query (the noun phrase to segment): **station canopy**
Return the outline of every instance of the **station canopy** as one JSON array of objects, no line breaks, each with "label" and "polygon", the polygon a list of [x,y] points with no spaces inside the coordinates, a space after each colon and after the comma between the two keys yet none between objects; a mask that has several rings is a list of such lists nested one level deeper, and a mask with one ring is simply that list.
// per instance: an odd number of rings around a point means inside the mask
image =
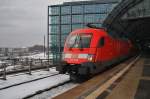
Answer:
[{"label": "station canopy", "polygon": [[120,37],[126,37],[133,41],[132,42],[136,44],[142,48],[143,46],[150,45],[150,11],[150,0],[122,0],[113,10],[106,19],[103,24],[103,26],[107,28],[108,32],[110,32],[110,34],[115,34],[119,36]]}]

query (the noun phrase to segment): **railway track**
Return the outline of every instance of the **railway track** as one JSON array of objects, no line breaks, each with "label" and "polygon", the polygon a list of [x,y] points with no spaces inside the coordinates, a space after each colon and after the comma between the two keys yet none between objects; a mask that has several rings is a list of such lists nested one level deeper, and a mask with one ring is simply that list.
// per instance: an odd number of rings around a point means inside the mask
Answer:
[{"label": "railway track", "polygon": [[17,86],[28,83],[36,81],[50,77],[55,76],[60,74],[56,73],[51,75],[50,75],[43,77],[42,77],[35,79],[27,81],[26,81],[19,83],[13,84],[5,87],[1,87],[0,90],[2,90],[13,87]]},{"label": "railway track", "polygon": [[0,93],[0,97],[3,99],[14,99],[18,98],[16,99],[24,98],[26,99],[37,94],[41,93],[41,92],[55,88],[58,86],[60,86],[70,82],[69,77],[70,76],[58,74],[54,74],[49,76],[48,76],[37,79],[32,80],[30,81],[24,82],[17,84],[9,86],[2,88],[1,87]]}]

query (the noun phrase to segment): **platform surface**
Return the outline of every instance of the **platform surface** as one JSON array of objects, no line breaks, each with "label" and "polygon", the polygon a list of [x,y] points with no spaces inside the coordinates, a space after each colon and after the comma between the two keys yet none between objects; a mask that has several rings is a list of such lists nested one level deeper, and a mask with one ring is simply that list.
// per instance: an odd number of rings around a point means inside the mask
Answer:
[{"label": "platform surface", "polygon": [[[140,59],[130,70],[123,78],[120,82],[118,82],[114,88],[109,90],[109,94],[107,95],[105,99],[149,99],[147,98],[141,98],[139,97],[143,97],[142,94],[140,96],[140,93],[143,93],[144,92],[145,94],[144,90],[141,92],[141,88],[144,87],[144,83],[143,82],[141,86],[141,81],[143,81],[142,76],[144,64],[144,59]],[[103,98],[99,98],[97,99],[101,99]]]},{"label": "platform surface", "polygon": [[105,93],[105,95],[107,91],[107,95],[104,96],[106,97],[99,97],[96,99],[150,99],[150,59],[142,58],[130,69],[130,70],[123,78],[120,82],[116,83],[116,86],[113,88],[106,91]]}]

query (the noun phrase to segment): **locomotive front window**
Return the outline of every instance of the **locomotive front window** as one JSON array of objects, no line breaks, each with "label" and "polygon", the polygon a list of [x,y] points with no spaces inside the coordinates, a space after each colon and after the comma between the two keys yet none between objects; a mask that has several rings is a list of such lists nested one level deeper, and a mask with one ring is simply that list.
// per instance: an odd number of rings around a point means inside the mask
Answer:
[{"label": "locomotive front window", "polygon": [[77,39],[77,34],[73,35],[71,35],[67,41],[67,46],[69,47],[73,47],[73,46]]},{"label": "locomotive front window", "polygon": [[77,34],[71,35],[67,41],[67,46],[71,48],[89,48],[90,47],[91,37],[92,39],[92,34],[85,34],[81,33],[83,34]]}]

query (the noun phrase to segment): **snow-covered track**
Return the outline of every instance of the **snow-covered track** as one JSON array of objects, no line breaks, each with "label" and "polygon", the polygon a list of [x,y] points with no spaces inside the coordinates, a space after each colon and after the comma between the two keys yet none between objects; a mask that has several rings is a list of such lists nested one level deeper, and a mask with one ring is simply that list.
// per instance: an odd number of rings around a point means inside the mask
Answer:
[{"label": "snow-covered track", "polygon": [[36,92],[36,94],[40,92],[42,91],[40,90],[47,90],[51,88],[57,87],[59,84],[59,86],[64,84],[70,82],[69,76],[67,75],[55,74],[57,75],[55,75],[48,77],[38,80],[37,80],[30,82],[26,83],[11,87],[1,90],[0,91],[0,97],[3,99],[20,99],[34,95]]},{"label": "snow-covered track", "polygon": [[58,75],[60,74],[57,73],[50,75],[43,77],[42,77],[35,79],[27,81],[26,81],[19,83],[14,84],[4,87],[0,88],[0,90],[2,90],[12,87],[17,86],[23,84],[29,83],[32,82],[43,79],[54,76]]}]

